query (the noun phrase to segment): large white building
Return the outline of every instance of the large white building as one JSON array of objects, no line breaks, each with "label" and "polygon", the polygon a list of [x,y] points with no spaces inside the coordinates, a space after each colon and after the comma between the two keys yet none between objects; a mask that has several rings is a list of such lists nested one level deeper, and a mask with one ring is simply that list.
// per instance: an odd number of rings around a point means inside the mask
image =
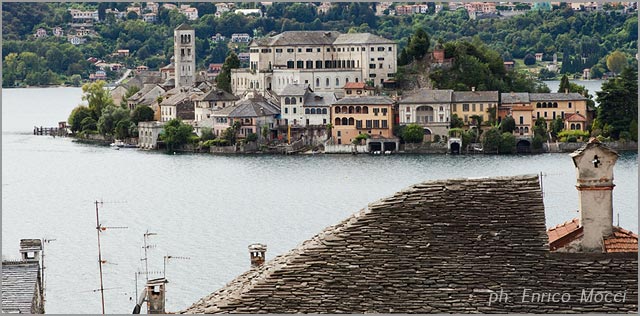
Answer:
[{"label": "large white building", "polygon": [[175,79],[175,87],[191,87],[195,82],[196,71],[195,54],[195,30],[190,26],[186,24],[182,24],[174,30],[174,45]]},{"label": "large white building", "polygon": [[269,90],[278,94],[286,86],[293,83],[308,84],[317,92],[339,92],[345,83],[372,81],[375,86],[381,86],[386,82],[394,79],[397,68],[397,44],[390,40],[368,33],[355,33],[343,34],[332,31],[288,31],[277,35],[254,40],[250,44],[250,68],[232,70],[232,89],[235,94],[242,94],[248,91],[264,92]]}]

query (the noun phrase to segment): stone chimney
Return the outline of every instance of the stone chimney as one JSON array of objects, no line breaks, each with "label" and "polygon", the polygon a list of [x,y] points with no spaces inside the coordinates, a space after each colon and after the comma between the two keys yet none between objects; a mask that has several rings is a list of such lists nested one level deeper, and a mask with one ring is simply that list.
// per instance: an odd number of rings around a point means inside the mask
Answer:
[{"label": "stone chimney", "polygon": [[267,248],[267,246],[263,244],[257,243],[253,244],[252,244],[247,248],[249,248],[251,264],[251,268],[259,267],[260,266],[264,264],[265,260],[265,255]]},{"label": "stone chimney", "polygon": [[165,288],[165,284],[169,282],[164,278],[159,278],[157,279],[149,280],[146,285],[147,297],[147,314],[165,314],[165,295],[166,291]]},{"label": "stone chimney", "polygon": [[591,138],[587,144],[570,155],[576,168],[577,176],[577,182],[576,187],[579,193],[580,225],[583,229],[583,237],[581,243],[582,248],[586,251],[603,251],[603,238],[612,234],[613,220],[612,191],[614,187],[613,180],[613,168],[619,156],[616,152],[601,143],[596,138]]},{"label": "stone chimney", "polygon": [[475,92],[476,87],[474,85],[472,88],[471,86],[471,91],[474,92]]},{"label": "stone chimney", "polygon": [[42,243],[40,239],[20,239],[20,246],[21,260],[25,261],[38,262],[40,261],[40,254],[42,250]]},{"label": "stone chimney", "polygon": [[568,94],[569,93],[569,89],[567,88],[565,88],[565,94]]}]

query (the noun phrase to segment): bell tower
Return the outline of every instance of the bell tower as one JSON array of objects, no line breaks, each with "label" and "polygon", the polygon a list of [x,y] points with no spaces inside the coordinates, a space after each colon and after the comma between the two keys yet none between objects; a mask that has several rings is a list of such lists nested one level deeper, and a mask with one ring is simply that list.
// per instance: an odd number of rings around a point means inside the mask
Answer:
[{"label": "bell tower", "polygon": [[194,85],[196,76],[195,61],[196,58],[195,53],[195,30],[190,26],[186,24],[182,24],[174,30],[174,48],[175,70],[175,87],[190,87]]},{"label": "bell tower", "polygon": [[613,180],[613,169],[619,155],[593,137],[586,145],[571,154],[577,173],[577,182],[576,187],[579,193],[580,225],[583,229],[583,236],[581,244],[585,251],[603,251],[603,238],[612,234],[613,226],[613,210],[612,191],[614,187]]}]

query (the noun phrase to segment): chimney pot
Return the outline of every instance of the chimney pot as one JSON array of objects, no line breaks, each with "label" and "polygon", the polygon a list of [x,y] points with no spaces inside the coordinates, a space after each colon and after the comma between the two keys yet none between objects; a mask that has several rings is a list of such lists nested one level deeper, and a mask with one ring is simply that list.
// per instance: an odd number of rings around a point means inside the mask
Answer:
[{"label": "chimney pot", "polygon": [[258,267],[264,264],[265,260],[265,254],[267,249],[267,245],[258,243],[255,243],[248,246],[248,248],[250,253],[251,267],[252,268]]}]

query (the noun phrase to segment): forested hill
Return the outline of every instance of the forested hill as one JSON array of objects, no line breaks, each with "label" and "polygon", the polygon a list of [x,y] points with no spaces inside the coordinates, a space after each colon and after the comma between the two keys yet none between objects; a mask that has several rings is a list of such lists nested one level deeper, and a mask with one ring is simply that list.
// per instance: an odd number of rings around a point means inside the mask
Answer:
[{"label": "forested hill", "polygon": [[[104,11],[115,8],[124,13],[131,3],[3,3],[3,86],[10,86],[15,83],[38,84],[53,84],[67,82],[75,75],[85,79],[96,69],[86,60],[90,57],[122,63],[128,68],[143,64],[154,70],[169,63],[172,52],[172,29],[182,23],[190,23],[196,29],[198,65],[202,67],[210,63],[222,63],[230,48],[240,53],[247,49],[245,44],[214,42],[209,38],[217,33],[230,38],[232,33],[247,33],[254,37],[291,30],[334,30],[342,32],[370,32],[398,41],[401,48],[405,46],[409,37],[416,29],[423,28],[429,35],[433,46],[437,41],[446,42],[463,39],[481,41],[496,51],[506,60],[523,58],[527,54],[542,52],[548,61],[554,53],[564,62],[561,72],[574,73],[590,67],[595,76],[606,71],[606,56],[616,50],[623,51],[630,60],[637,52],[637,13],[630,14],[615,10],[592,12],[575,12],[565,5],[550,11],[532,10],[524,14],[502,19],[470,19],[466,10],[433,12],[434,5],[430,4],[429,13],[404,16],[375,15],[375,3],[334,3],[326,13],[319,13],[317,5],[306,3],[274,3],[268,6],[252,3],[237,3],[239,8],[260,8],[266,17],[226,13],[217,18],[214,14],[216,10],[214,3],[192,3],[198,9],[199,19],[190,21],[176,9],[170,10],[160,7],[155,23],[144,22],[138,15],[130,11],[122,20]],[[71,31],[69,9],[98,10],[101,20],[92,27],[96,33],[83,44],[74,46],[68,42],[66,35]],[[37,39],[33,35],[39,27],[51,34],[53,27],[62,27],[66,33],[62,38],[49,37]],[[111,60],[109,55],[119,49],[130,49],[130,56]]]}]

